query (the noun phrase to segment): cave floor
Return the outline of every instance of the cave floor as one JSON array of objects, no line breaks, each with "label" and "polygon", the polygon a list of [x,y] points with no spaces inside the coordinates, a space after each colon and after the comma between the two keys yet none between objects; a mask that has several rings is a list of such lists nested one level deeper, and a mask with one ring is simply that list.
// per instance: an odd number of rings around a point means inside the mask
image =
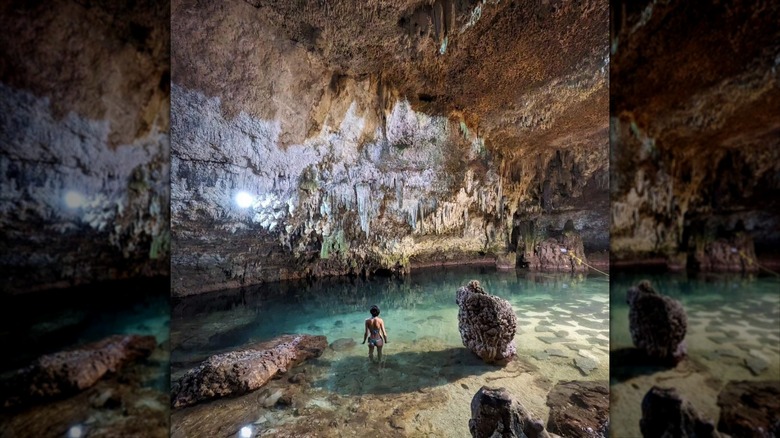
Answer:
[{"label": "cave floor", "polygon": [[[234,436],[244,427],[250,427],[254,436],[357,436],[369,429],[386,436],[469,436],[470,401],[482,385],[507,388],[529,411],[546,422],[549,410],[545,403],[548,392],[560,380],[608,380],[608,282],[603,278],[582,276],[509,273],[480,268],[456,267],[415,272],[408,278],[331,282],[326,286],[311,284],[298,288],[284,286],[288,292],[275,298],[248,296],[220,310],[175,312],[172,324],[173,359],[172,379],[210,355],[285,333],[306,333],[326,335],[331,345],[319,358],[304,363],[257,391],[238,397],[221,399],[174,411],[171,418],[172,436]],[[484,364],[461,345],[454,292],[471,279],[477,279],[489,293],[508,299],[518,314],[517,359],[503,367]],[[379,304],[389,338],[383,363],[369,363],[367,346],[361,345],[363,321],[371,304]],[[575,366],[575,358],[592,360],[595,369],[583,371]],[[297,374],[303,377],[300,383],[289,383],[288,378]],[[272,284],[263,288],[284,287]]]},{"label": "cave floor", "polygon": [[[649,279],[657,291],[681,301],[687,313],[688,327],[686,338],[688,357],[675,367],[633,366],[619,363],[615,356],[612,361],[613,377],[611,384],[611,432],[616,436],[640,436],[641,403],[644,396],[654,385],[666,388],[673,387],[703,415],[717,425],[720,413],[717,403],[718,394],[731,381],[780,381],[780,298],[777,294],[780,284],[777,278],[733,275],[711,275],[689,278],[682,274],[647,275],[627,274],[617,277],[613,289],[611,313],[612,329],[611,350],[616,351],[632,347],[628,323],[628,307],[624,299],[628,288],[643,279]],[[753,371],[747,366],[748,360],[753,364]]]}]

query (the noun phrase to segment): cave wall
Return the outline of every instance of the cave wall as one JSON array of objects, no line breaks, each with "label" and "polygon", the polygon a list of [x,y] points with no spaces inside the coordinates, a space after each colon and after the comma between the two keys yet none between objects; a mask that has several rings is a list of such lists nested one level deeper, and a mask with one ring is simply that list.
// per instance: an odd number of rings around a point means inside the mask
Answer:
[{"label": "cave wall", "polygon": [[0,9],[0,26],[5,30],[0,46],[0,239],[0,272],[3,293],[20,293],[107,280],[169,274],[169,112],[170,102],[169,43],[170,4],[144,0],[131,7],[125,2],[52,2],[4,2]]},{"label": "cave wall", "polygon": [[780,131],[780,86],[778,70],[780,66],[780,6],[770,2],[707,2],[695,5],[680,1],[650,2],[616,2],[612,7],[613,21],[611,80],[611,255],[618,260],[665,259],[674,264],[683,264],[697,241],[726,237],[743,227],[755,240],[757,255],[775,253],[780,240]]},{"label": "cave wall", "polygon": [[[173,295],[185,295],[267,281],[313,276],[407,271],[412,266],[475,261],[490,262],[514,250],[512,231],[522,221],[534,220],[540,239],[572,220],[591,251],[608,249],[608,121],[606,87],[606,9],[587,2],[578,9],[534,10],[512,2],[437,2],[452,11],[439,17],[437,5],[388,2],[372,6],[360,2],[308,5],[297,11],[292,3],[235,1],[216,4],[180,0],[173,3],[171,150]],[[519,51],[540,35],[521,36],[518,28],[525,19],[529,26],[543,26],[551,42],[564,40],[583,53],[565,64],[551,58],[558,70],[545,72],[537,53]],[[560,36],[555,21],[570,22],[583,19],[593,47],[581,49],[582,39]],[[235,201],[240,191],[252,195],[252,206],[242,209]],[[520,81],[512,75],[531,66],[540,70]]]}]

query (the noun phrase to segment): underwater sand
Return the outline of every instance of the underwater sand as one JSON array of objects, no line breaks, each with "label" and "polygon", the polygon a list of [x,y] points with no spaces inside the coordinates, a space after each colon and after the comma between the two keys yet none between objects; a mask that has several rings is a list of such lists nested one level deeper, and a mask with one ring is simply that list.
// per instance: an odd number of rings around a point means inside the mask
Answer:
[{"label": "underwater sand", "polygon": [[[643,279],[649,279],[657,291],[681,301],[687,313],[688,321],[687,343],[688,359],[673,368],[647,367],[624,368],[620,370],[621,377],[611,379],[611,401],[610,412],[612,437],[640,436],[641,400],[653,385],[676,388],[703,415],[717,424],[720,410],[716,403],[718,394],[730,380],[780,380],[780,280],[774,277],[764,277],[732,275],[705,275],[691,279],[683,274],[643,275],[621,273],[613,275],[611,319],[612,335],[611,346],[613,350],[632,346],[628,324],[628,307],[625,300],[628,288]],[[746,365],[746,361],[758,356],[766,363],[766,368],[755,375]],[[619,364],[613,362],[613,371],[617,371]]]},{"label": "underwater sand", "polygon": [[[328,348],[321,357],[307,362],[259,390],[243,396],[212,401],[172,412],[172,436],[212,435],[236,436],[242,427],[251,426],[253,436],[357,436],[369,428],[383,436],[469,436],[470,401],[482,385],[506,387],[527,408],[546,422],[549,410],[545,403],[548,391],[560,380],[608,380],[608,283],[605,277],[515,273],[475,267],[422,269],[403,279],[325,279],[314,282],[285,282],[268,284],[245,292],[231,291],[177,300],[172,323],[172,379],[176,379],[210,355],[287,333],[325,334],[330,342],[351,337],[358,345],[338,351]],[[458,330],[456,289],[477,278],[489,293],[506,298],[513,306],[519,319],[516,339],[518,358],[504,367],[486,365],[462,346]],[[361,345],[364,321],[372,304],[380,306],[388,334],[384,364],[368,363],[366,345]],[[598,364],[587,376],[574,365],[574,359],[588,356]],[[304,372],[306,383],[290,384],[286,377]],[[270,403],[281,392],[287,401],[282,405]]]}]

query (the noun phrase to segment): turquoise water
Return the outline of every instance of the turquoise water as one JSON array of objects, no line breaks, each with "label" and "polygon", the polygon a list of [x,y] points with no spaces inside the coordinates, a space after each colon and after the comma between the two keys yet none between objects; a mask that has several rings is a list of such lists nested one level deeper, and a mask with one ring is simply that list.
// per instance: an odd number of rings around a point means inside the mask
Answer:
[{"label": "turquoise water", "polygon": [[[186,436],[198,430],[234,434],[245,424],[253,424],[258,435],[295,432],[303,435],[319,421],[336,422],[334,436],[358,433],[366,422],[390,434],[422,434],[436,436],[468,436],[469,403],[481,385],[504,386],[516,393],[521,402],[547,420],[546,393],[559,379],[606,380],[608,375],[608,281],[602,276],[578,276],[496,271],[488,268],[460,267],[419,270],[404,278],[340,278],[303,282],[283,282],[175,300],[171,327],[173,380],[212,354],[233,350],[250,343],[267,340],[285,333],[303,333],[325,335],[330,343],[341,339],[348,347],[326,350],[322,357],[303,365],[309,384],[304,388],[291,388],[285,379],[271,382],[266,389],[234,400],[222,400],[176,411],[172,420],[173,436]],[[476,278],[489,293],[509,300],[518,315],[517,360],[504,367],[485,365],[462,346],[458,328],[456,290]],[[384,364],[368,364],[368,347],[360,344],[370,305],[379,305],[388,333]],[[290,406],[263,408],[257,401],[278,391],[296,393],[299,400]],[[575,359],[588,357],[597,365],[586,374],[576,366]],[[406,416],[403,406],[415,412]]]},{"label": "turquoise water", "polygon": [[[689,359],[674,368],[631,366],[622,363],[613,355],[611,385],[612,395],[611,416],[613,436],[639,436],[638,422],[641,417],[641,399],[652,386],[674,387],[707,417],[717,423],[719,412],[716,402],[718,393],[730,380],[780,380],[780,278],[765,276],[746,276],[731,274],[707,274],[693,275],[665,273],[648,274],[626,273],[613,273],[611,293],[611,350],[616,351],[632,347],[629,329],[626,295],[628,288],[644,279],[649,279],[656,290],[680,301],[685,309],[688,319],[688,328],[685,340]],[[753,370],[748,367],[748,362],[760,365]]]}]

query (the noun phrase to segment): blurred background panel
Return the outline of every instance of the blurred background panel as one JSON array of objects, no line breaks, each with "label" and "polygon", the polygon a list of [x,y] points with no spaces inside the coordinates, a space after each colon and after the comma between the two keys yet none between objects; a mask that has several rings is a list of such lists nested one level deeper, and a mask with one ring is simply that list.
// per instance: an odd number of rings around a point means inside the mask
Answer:
[{"label": "blurred background panel", "polygon": [[153,1],[77,1],[27,2],[7,1],[0,4],[0,144],[0,340],[4,353],[0,373],[2,383],[1,436],[167,436],[168,409],[169,229],[170,3]]},{"label": "blurred background panel", "polygon": [[[777,435],[780,385],[780,127],[780,8],[778,1],[696,1],[617,1],[611,3],[610,138],[611,249],[612,265],[610,313],[611,432],[616,436],[658,436],[665,431],[671,436],[701,436],[754,436]],[[666,422],[678,413],[686,426]],[[674,324],[684,314],[683,324]]]}]

